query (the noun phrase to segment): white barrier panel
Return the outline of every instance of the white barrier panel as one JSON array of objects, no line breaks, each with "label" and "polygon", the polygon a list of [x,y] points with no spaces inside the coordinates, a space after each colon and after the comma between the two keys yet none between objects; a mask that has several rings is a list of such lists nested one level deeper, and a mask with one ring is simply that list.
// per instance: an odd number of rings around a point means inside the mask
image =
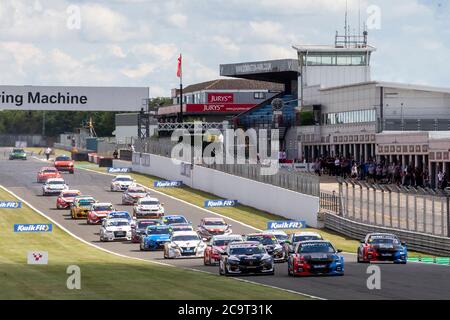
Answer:
[{"label": "white barrier panel", "polygon": [[157,155],[143,154],[139,158],[139,153],[133,153],[133,171],[156,176],[169,180],[183,181],[184,184],[196,189],[211,193],[219,197],[230,199],[236,199],[239,203],[272,213],[289,219],[305,221],[309,227],[318,227],[317,214],[319,211],[319,198],[299,193],[271,185],[232,175],[219,171],[195,165],[189,177],[186,173],[186,169],[179,163],[175,164],[171,159]]}]

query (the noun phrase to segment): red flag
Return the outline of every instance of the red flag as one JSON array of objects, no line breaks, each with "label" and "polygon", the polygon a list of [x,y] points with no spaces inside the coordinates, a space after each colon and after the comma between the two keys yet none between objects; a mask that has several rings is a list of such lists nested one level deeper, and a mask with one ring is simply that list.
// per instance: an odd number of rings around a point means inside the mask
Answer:
[{"label": "red flag", "polygon": [[177,77],[181,77],[182,73],[182,55],[180,54],[178,58],[177,74]]}]

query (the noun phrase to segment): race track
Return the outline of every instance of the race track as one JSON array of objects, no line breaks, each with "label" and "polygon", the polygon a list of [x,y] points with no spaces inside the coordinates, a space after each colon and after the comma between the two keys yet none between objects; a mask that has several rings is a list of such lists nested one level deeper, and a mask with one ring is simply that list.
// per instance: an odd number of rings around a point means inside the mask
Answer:
[{"label": "race track", "polygon": [[[366,282],[369,275],[365,273],[368,265],[357,264],[355,255],[344,254],[345,258],[345,277],[324,277],[292,278],[287,276],[287,264],[276,264],[276,276],[247,276],[242,278],[252,281],[295,291],[327,299],[448,299],[450,290],[450,267],[445,266],[410,263],[406,265],[381,264],[381,290],[367,290]],[[123,243],[100,243],[98,234],[100,226],[88,226],[84,220],[70,220],[69,210],[55,210],[56,197],[42,197],[41,192],[41,185],[35,182],[38,169],[46,164],[38,160],[32,159],[25,161],[8,161],[3,158],[3,149],[0,153],[0,184],[11,190],[34,206],[78,236],[101,247],[124,255],[163,262],[218,274],[218,267],[204,267],[202,259],[164,260],[161,252],[140,252],[139,244]],[[93,195],[97,200],[114,203],[118,209],[124,209],[130,212],[133,208],[120,205],[121,193],[114,193],[109,191],[110,176],[100,174],[83,170],[76,170],[75,175],[63,174],[70,188],[79,189],[85,194]],[[163,195],[156,194],[160,201],[165,204],[166,214],[184,214],[196,227],[202,217],[212,216],[203,210]],[[229,220],[233,227],[233,233],[245,234],[255,230]]]}]

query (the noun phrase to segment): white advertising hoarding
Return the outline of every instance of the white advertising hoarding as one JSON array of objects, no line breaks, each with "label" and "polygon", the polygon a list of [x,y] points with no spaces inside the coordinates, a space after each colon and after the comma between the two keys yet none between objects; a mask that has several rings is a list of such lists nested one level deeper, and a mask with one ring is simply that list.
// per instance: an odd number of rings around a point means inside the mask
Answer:
[{"label": "white advertising hoarding", "polygon": [[138,111],[144,106],[147,99],[149,99],[149,87],[83,87],[77,86],[73,87],[57,86],[0,86],[0,109],[19,110],[43,110],[84,111]]}]

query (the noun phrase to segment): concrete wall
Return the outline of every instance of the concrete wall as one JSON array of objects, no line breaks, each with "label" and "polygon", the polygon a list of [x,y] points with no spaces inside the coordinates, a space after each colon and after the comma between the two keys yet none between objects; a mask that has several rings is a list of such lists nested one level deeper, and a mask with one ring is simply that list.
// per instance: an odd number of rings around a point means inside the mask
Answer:
[{"label": "concrete wall", "polygon": [[312,227],[318,227],[317,214],[319,210],[319,198],[299,193],[267,184],[232,175],[219,171],[199,166],[195,166],[190,170],[186,170],[186,166],[173,163],[171,159],[156,155],[133,153],[133,171],[152,175],[170,180],[179,180],[190,187],[214,194],[223,198],[237,200],[243,204],[278,215],[291,219],[302,220]]}]

